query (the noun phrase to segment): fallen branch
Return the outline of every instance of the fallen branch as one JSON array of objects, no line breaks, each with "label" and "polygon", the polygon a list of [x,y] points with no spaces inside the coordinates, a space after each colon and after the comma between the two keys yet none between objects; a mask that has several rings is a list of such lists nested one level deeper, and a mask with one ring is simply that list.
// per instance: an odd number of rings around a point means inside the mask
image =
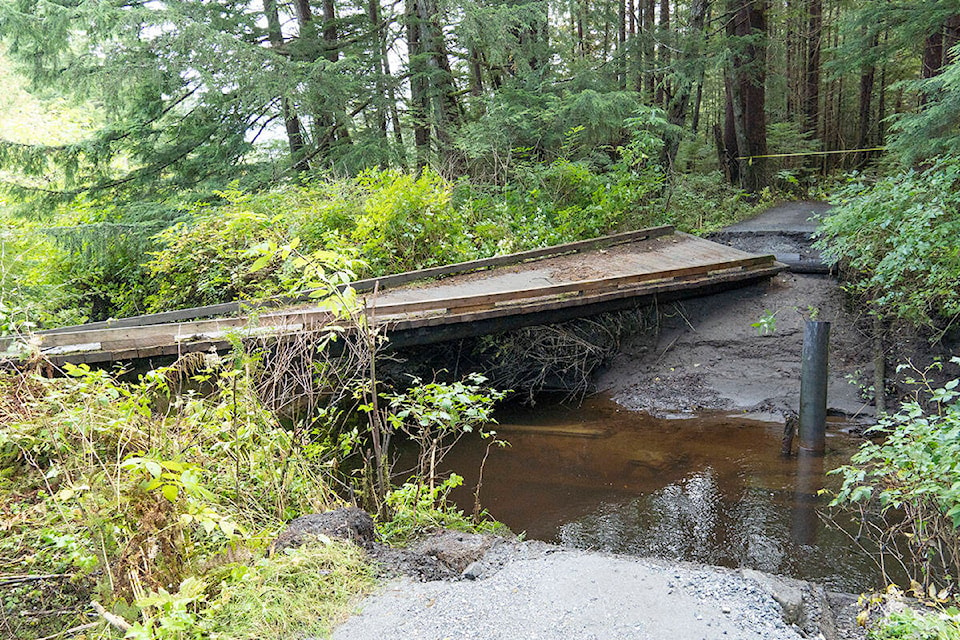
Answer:
[{"label": "fallen branch", "polygon": [[120,616],[107,611],[100,603],[92,600],[91,605],[102,618],[112,626],[124,632],[129,631],[133,626]]},{"label": "fallen branch", "polygon": [[88,623],[58,632],[57,633],[40,638],[37,640],[52,640],[52,639],[67,635],[74,635],[78,633],[101,625],[102,621],[97,621],[92,623]]},{"label": "fallen branch", "polygon": [[82,612],[75,609],[56,610],[52,609],[50,610],[38,610],[34,611],[26,610],[20,612],[19,615],[23,617],[35,617],[59,615],[76,615]]},{"label": "fallen branch", "polygon": [[34,575],[28,574],[26,575],[0,575],[0,586],[8,586],[36,581],[71,578],[73,574],[40,574]]}]

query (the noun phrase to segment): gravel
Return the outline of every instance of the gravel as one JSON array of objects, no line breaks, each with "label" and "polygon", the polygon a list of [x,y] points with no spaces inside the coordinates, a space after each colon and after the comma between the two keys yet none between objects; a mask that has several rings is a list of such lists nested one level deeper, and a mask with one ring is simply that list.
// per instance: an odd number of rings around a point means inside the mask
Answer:
[{"label": "gravel", "polygon": [[467,639],[486,640],[651,639],[688,640],[741,639],[784,640],[805,637],[784,621],[781,606],[762,584],[733,570],[567,549],[536,542],[497,545],[483,560],[468,567],[461,581],[416,582],[406,577],[389,581],[378,593],[359,603],[358,614],[334,631],[333,640]]}]

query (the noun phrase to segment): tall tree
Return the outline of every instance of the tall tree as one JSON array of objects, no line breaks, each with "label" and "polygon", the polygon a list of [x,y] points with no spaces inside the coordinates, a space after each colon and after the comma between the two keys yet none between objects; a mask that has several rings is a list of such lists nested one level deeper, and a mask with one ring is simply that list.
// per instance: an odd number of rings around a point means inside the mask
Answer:
[{"label": "tall tree", "polygon": [[807,18],[806,41],[807,51],[805,62],[803,105],[804,115],[804,130],[813,138],[818,137],[818,131],[820,115],[821,54],[823,31],[823,5],[822,0],[807,0]]},{"label": "tall tree", "polygon": [[767,185],[766,160],[763,156],[767,155],[765,99],[767,33],[766,14],[766,0],[727,0],[727,27],[728,61],[726,72],[727,110],[727,123],[728,131],[725,137],[727,144],[735,138],[736,144],[737,169],[728,173],[737,177],[742,188],[748,191],[755,192]]}]

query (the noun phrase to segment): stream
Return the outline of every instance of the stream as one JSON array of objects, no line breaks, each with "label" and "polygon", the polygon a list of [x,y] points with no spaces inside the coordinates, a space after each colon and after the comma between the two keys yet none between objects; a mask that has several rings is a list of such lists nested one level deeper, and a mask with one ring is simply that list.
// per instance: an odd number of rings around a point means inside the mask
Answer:
[{"label": "stream", "polygon": [[[816,495],[820,487],[837,488],[840,479],[823,473],[847,462],[861,440],[845,434],[842,422],[829,425],[826,456],[814,459],[780,458],[782,426],[717,412],[665,419],[628,411],[605,397],[592,397],[578,407],[540,404],[534,408],[513,408],[501,412],[496,434],[510,446],[491,447],[484,468],[480,500],[490,515],[526,537],[580,548],[760,570],[823,583],[827,588],[855,593],[882,585],[882,576],[871,558],[858,550],[845,532],[823,520],[829,498]],[[453,499],[466,513],[472,512],[477,475],[489,442],[473,435],[462,440],[447,456],[443,465],[465,477],[464,486],[454,492]],[[836,516],[850,531],[850,523]]]}]

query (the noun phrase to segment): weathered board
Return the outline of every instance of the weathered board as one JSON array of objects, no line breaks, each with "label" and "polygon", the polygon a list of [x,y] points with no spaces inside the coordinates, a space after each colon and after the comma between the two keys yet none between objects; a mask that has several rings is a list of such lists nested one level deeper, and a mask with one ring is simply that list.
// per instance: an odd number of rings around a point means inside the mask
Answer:
[{"label": "weathered board", "polygon": [[[574,243],[406,273],[352,283],[363,295],[369,321],[386,327],[387,333],[404,344],[423,343],[575,317],[618,307],[636,300],[659,295],[696,295],[714,287],[728,287],[774,275],[785,267],[770,256],[758,256],[682,233],[670,227],[659,227]],[[305,297],[273,300],[254,309],[233,303],[48,330],[29,337],[32,346],[7,340],[0,348],[10,353],[38,348],[54,364],[124,361],[227,348],[231,340],[264,335],[290,335],[319,328],[331,319],[330,313]]]}]

